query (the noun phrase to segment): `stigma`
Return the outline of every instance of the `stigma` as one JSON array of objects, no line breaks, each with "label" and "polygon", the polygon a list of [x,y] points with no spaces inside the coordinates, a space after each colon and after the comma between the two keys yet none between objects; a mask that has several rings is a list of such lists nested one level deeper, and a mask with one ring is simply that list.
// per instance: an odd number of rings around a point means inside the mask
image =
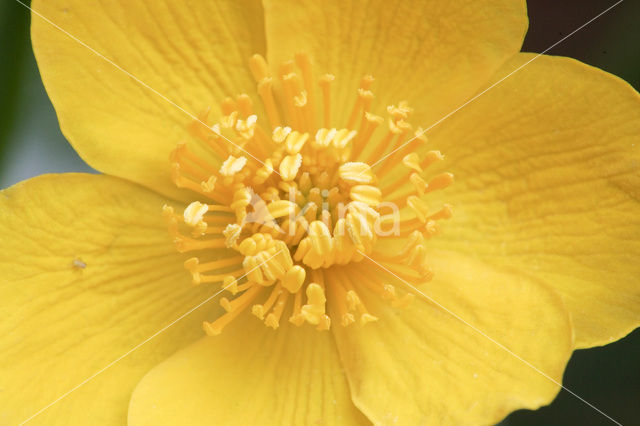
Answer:
[{"label": "stigma", "polygon": [[381,109],[374,106],[373,76],[362,76],[346,116],[336,118],[334,76],[329,74],[316,75],[310,56],[300,53],[275,69],[257,54],[248,61],[257,85],[256,100],[244,94],[222,101],[217,117],[205,110],[189,128],[193,140],[179,144],[171,154],[171,177],[176,186],[188,192],[193,201],[184,206],[164,206],[163,210],[176,250],[193,255],[184,263],[194,285],[215,283],[228,294],[219,301],[225,313],[213,321],[202,324],[206,334],[217,335],[240,314],[252,315],[274,330],[285,320],[298,326],[309,325],[320,331],[377,321],[377,315],[366,308],[362,295],[380,297],[399,310],[414,298],[402,281],[420,285],[434,276],[426,258],[427,241],[439,232],[441,221],[452,216],[451,206],[445,204],[433,211],[428,195],[454,183],[451,173],[428,174],[428,167],[444,158],[440,152],[428,149],[423,130],[409,125],[412,110],[405,101]]}]

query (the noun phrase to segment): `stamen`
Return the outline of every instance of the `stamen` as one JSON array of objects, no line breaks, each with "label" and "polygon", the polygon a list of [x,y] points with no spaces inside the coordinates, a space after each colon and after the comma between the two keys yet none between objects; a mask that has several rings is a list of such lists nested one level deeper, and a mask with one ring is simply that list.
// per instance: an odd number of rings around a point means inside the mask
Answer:
[{"label": "stamen", "polygon": [[334,76],[330,74],[324,74],[320,79],[320,85],[322,93],[324,109],[323,110],[323,124],[325,128],[331,128],[331,98],[330,87],[331,83],[335,80]]},{"label": "stamen", "polygon": [[341,179],[348,183],[359,184],[368,184],[373,183],[374,177],[371,169],[368,164],[360,162],[347,162],[349,163],[342,164],[339,168],[339,174]]},{"label": "stamen", "polygon": [[258,54],[255,54],[250,58],[249,63],[250,69],[256,82],[260,81],[269,75],[269,69],[264,57]]},{"label": "stamen", "polygon": [[281,123],[280,115],[277,109],[274,97],[272,90],[272,77],[265,77],[259,81],[258,86],[258,93],[262,100],[271,127],[278,127]]},{"label": "stamen", "polygon": [[418,128],[414,134],[412,139],[404,140],[406,132],[401,134],[398,138],[396,143],[393,147],[389,156],[385,157],[384,162],[377,172],[380,177],[388,173],[396,164],[395,159],[402,157],[403,159],[407,157],[407,154],[416,150],[419,149],[419,144],[426,144],[428,139],[424,135],[422,129]]},{"label": "stamen", "polygon": [[310,132],[314,132],[316,128],[316,112],[315,107],[316,101],[311,60],[308,54],[304,53],[299,53],[295,55],[295,60],[297,65],[301,70],[305,88],[305,92],[307,96],[308,114],[308,123]]},{"label": "stamen", "polygon": [[290,316],[289,321],[295,325],[299,326],[303,325],[305,320],[301,313],[302,290],[295,293],[294,300],[293,314]]},{"label": "stamen", "polygon": [[436,176],[430,180],[425,191],[429,192],[440,189],[444,189],[452,184],[454,180],[452,173],[443,173]]},{"label": "stamen", "polygon": [[240,171],[245,166],[247,162],[247,158],[242,156],[237,158],[233,156],[229,156],[223,163],[220,168],[219,173],[223,176],[230,177],[234,175]]},{"label": "stamen", "polygon": [[191,272],[192,276],[192,284],[197,285],[204,283],[218,282],[227,280],[228,277],[234,277],[240,275],[243,271],[243,269],[239,269],[234,271],[221,274],[207,275],[203,275],[202,272],[224,269],[225,267],[238,265],[241,261],[241,259],[237,257],[230,258],[229,260],[223,261],[210,262],[202,264],[199,263],[199,258],[194,257],[187,260],[184,264],[185,268]]},{"label": "stamen", "polygon": [[318,284],[312,283],[308,285],[306,292],[307,298],[307,303],[301,309],[301,314],[304,319],[311,324],[316,325],[319,330],[328,328],[330,322],[329,318],[325,313],[325,307],[326,299],[324,289]]},{"label": "stamen", "polygon": [[212,323],[207,322],[203,322],[203,328],[208,335],[212,336],[220,334],[223,328],[227,325],[248,307],[248,306],[260,291],[262,289],[258,286],[252,286],[249,290],[245,291],[239,298],[242,298],[242,303],[235,306],[235,309],[225,314]]},{"label": "stamen", "polygon": [[290,294],[286,292],[282,292],[279,297],[273,309],[272,313],[268,314],[265,320],[265,325],[274,329],[275,331],[279,326],[279,321],[282,314],[288,298]]},{"label": "stamen", "polygon": [[281,285],[277,285],[271,292],[267,300],[261,305],[252,305],[252,313],[260,319],[264,321],[264,316],[267,314],[278,298],[282,292]]},{"label": "stamen", "polygon": [[[413,111],[405,101],[381,111],[372,110],[374,78],[366,75],[354,90],[352,108],[345,117],[332,117],[333,75],[315,73],[310,56],[301,52],[278,67],[275,76],[263,56],[255,55],[248,60],[262,107],[255,107],[247,94],[223,99],[216,122],[210,122],[210,108],[199,115],[200,124],[189,123],[189,131],[199,145],[191,150],[179,143],[170,156],[171,177],[178,187],[190,190],[195,198],[175,212],[173,206],[162,207],[169,233],[179,252],[195,252],[184,264],[195,284],[215,283],[228,292],[219,302],[227,312],[215,321],[202,324],[208,335],[217,334],[241,313],[249,310],[268,327],[277,329],[286,310],[289,322],[298,326],[309,323],[319,330],[327,330],[332,326],[360,326],[378,319],[362,302],[371,295],[387,301],[394,307],[404,307],[414,297],[402,286],[396,288],[388,276],[362,262],[371,256],[399,277],[413,282],[429,280],[433,274],[426,257],[429,240],[439,231],[441,222],[453,214],[447,203],[433,213],[429,209],[429,194],[453,184],[453,175],[446,173],[424,178],[424,169],[444,157],[436,150],[421,156],[414,152],[415,144],[404,143],[412,128],[408,121]],[[400,253],[385,253],[389,239],[404,242]],[[383,210],[384,202],[396,203],[403,217]],[[398,227],[391,236],[380,233],[379,225]],[[419,127],[413,136],[423,144],[427,139]],[[390,156],[374,171],[370,165],[386,155]],[[389,123],[386,133],[375,133],[383,122]],[[346,125],[342,129],[331,125],[335,120]],[[255,112],[266,111],[264,118]]]},{"label": "stamen", "polygon": [[294,155],[287,155],[282,161],[279,168],[280,174],[284,181],[293,181],[297,174],[302,164],[302,156],[298,153]]},{"label": "stamen", "polygon": [[291,293],[297,293],[303,285],[306,275],[305,269],[298,265],[294,265],[291,269],[288,270],[282,280],[282,286],[286,289]]},{"label": "stamen", "polygon": [[442,161],[445,157],[438,151],[429,151],[431,152],[427,152],[422,160],[421,165],[422,169],[426,169],[428,167],[432,164],[438,161]]},{"label": "stamen", "polygon": [[354,142],[354,148],[352,154],[352,158],[359,158],[366,145],[370,140],[373,134],[380,124],[384,122],[383,118],[367,112],[364,115],[364,119],[362,123],[361,129],[363,129],[361,132],[361,136],[357,138]]},{"label": "stamen", "polygon": [[[299,97],[302,92],[302,85],[299,74],[292,72],[281,76],[281,79],[283,86],[285,98],[285,110],[287,113],[288,117],[294,128],[302,130],[302,129],[306,129],[304,115],[295,104],[301,102]],[[305,100],[304,104],[306,104],[306,95],[304,95]],[[299,100],[296,102],[296,97]]]},{"label": "stamen", "polygon": [[363,115],[366,112],[372,101],[374,96],[372,92],[365,89],[361,86],[361,87],[358,91],[358,96],[350,116],[346,124],[346,128],[352,128],[354,127],[359,116]]},{"label": "stamen", "polygon": [[344,288],[338,281],[332,273],[330,276],[331,293],[332,303],[335,307],[337,311],[341,326],[345,327],[355,322],[355,316],[351,313],[349,311],[347,304],[346,290]]},{"label": "stamen", "polygon": [[366,204],[372,207],[377,207],[381,203],[382,199],[382,194],[379,188],[369,185],[356,185],[350,188],[350,196],[352,200],[361,202]]},{"label": "stamen", "polygon": [[[242,94],[237,97],[237,102],[238,108],[242,117],[248,117],[252,116],[253,110],[252,106],[252,102],[250,98],[247,94]],[[254,117],[258,118],[254,114],[253,118]]]},{"label": "stamen", "polygon": [[391,120],[388,120],[388,125],[389,129],[384,139],[376,145],[375,149],[370,153],[366,163],[374,163],[385,156],[385,152],[393,149],[392,141],[397,138],[402,138],[402,136],[406,130],[406,123],[402,122],[395,122]]}]

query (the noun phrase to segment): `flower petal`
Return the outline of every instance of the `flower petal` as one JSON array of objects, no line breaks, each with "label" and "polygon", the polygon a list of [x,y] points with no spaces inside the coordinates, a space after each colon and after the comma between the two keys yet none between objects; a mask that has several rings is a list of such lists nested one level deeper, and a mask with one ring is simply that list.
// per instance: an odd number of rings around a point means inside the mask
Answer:
[{"label": "flower petal", "polygon": [[[494,424],[510,412],[519,408],[536,408],[551,401],[560,388],[551,380],[561,383],[563,370],[572,350],[572,338],[570,321],[559,297],[539,283],[512,272],[495,269],[473,259],[445,252],[431,253],[430,262],[436,274],[434,280],[418,288],[441,306],[417,294],[417,300],[407,308],[392,310],[376,295],[363,291],[363,300],[370,312],[379,317],[379,321],[360,328],[334,327],[339,352],[345,368],[355,404],[376,424]],[[443,307],[462,319],[456,318]]]},{"label": "flower petal", "polygon": [[203,339],[176,354],[152,370],[140,383],[132,396],[129,414],[129,426],[188,424],[192,425],[229,424],[302,424],[345,425],[369,423],[351,402],[347,385],[331,335],[306,328],[297,328],[283,321],[277,331],[270,330],[252,316],[240,316],[219,336]]},{"label": "flower petal", "polygon": [[[620,338],[640,325],[640,167],[640,96],[628,84],[614,76],[567,58],[542,56],[530,63],[476,100],[444,123],[430,135],[431,143],[448,156],[444,166],[456,175],[456,183],[444,197],[455,206],[454,218],[434,244],[448,248],[484,256],[488,262],[513,266],[542,278],[562,295],[573,318],[578,348],[609,343]],[[523,53],[495,76],[495,82],[533,57]]]},{"label": "flower petal", "polygon": [[194,119],[188,115],[198,116],[211,106],[213,118],[217,115],[219,103],[226,97],[253,90],[254,83],[248,68],[248,59],[254,53],[264,53],[263,9],[258,1],[237,2],[229,0],[215,1],[196,0],[188,3],[161,0],[149,2],[114,0],[104,2],[80,0],[35,0],[32,29],[33,46],[45,86],[57,111],[62,131],[84,160],[98,170],[140,183],[167,195],[178,196],[170,179],[169,152],[180,142],[188,138],[187,127]]},{"label": "flower petal", "polygon": [[351,0],[347,1],[337,0],[319,2],[311,0],[265,0],[265,17],[269,59],[274,64],[290,59],[296,52],[305,51],[313,56],[319,72],[334,74],[336,87],[333,119],[343,126],[356,97],[356,89],[363,74],[372,74],[377,80],[372,90],[380,101],[379,108],[405,99],[411,104],[416,100],[421,100],[416,115],[421,123],[430,124],[457,107],[476,91],[506,59],[520,50],[527,26],[526,6],[523,0],[493,0],[480,2],[429,0]]},{"label": "flower petal", "polygon": [[170,242],[161,213],[162,198],[143,188],[119,179],[100,175],[65,174],[41,176],[18,184],[0,193],[0,349],[0,385],[1,424],[17,424],[42,409],[95,373],[101,373],[38,416],[51,423],[119,425],[125,423],[128,398],[137,381],[152,367],[180,348],[201,336],[202,309],[174,325],[103,372],[101,370],[166,326],[211,294],[211,289],[194,289],[182,264],[184,258],[176,253]]}]

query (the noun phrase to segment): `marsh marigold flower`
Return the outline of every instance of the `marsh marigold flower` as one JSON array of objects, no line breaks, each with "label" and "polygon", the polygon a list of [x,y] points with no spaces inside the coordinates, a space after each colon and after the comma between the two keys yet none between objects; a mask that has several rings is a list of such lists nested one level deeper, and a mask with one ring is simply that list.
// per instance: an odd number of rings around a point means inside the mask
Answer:
[{"label": "marsh marigold flower", "polygon": [[[18,423],[38,412],[38,420],[54,424],[492,424],[518,408],[535,408],[552,401],[572,350],[614,342],[639,325],[640,226],[639,187],[640,97],[625,81],[570,59],[518,53],[528,24],[523,0],[456,1],[138,1],[34,0],[32,32],[35,55],[64,133],[83,158],[103,175],[66,174],[37,177],[3,191],[0,200],[0,257],[2,300],[1,423]],[[490,89],[451,116],[446,115],[485,89]]]}]

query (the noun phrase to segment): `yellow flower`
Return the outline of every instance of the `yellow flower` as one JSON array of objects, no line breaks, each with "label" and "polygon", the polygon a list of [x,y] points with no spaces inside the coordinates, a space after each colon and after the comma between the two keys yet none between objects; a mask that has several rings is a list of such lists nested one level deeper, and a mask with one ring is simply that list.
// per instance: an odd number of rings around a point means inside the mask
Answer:
[{"label": "yellow flower", "polygon": [[[12,424],[31,418],[53,424],[254,424],[491,424],[517,408],[546,405],[558,393],[564,367],[573,349],[612,343],[639,325],[640,182],[639,173],[640,97],[622,80],[570,59],[518,53],[528,23],[523,0],[451,1],[139,1],[35,0],[32,33],[35,53],[63,132],[84,159],[105,175],[62,174],[34,178],[3,191],[0,197],[1,423]],[[392,201],[401,206],[400,239],[370,231],[385,214],[380,202]],[[220,304],[200,305],[223,286],[228,289]],[[486,88],[491,88],[451,116],[446,115]],[[340,201],[347,206],[341,221],[334,208]]]}]

